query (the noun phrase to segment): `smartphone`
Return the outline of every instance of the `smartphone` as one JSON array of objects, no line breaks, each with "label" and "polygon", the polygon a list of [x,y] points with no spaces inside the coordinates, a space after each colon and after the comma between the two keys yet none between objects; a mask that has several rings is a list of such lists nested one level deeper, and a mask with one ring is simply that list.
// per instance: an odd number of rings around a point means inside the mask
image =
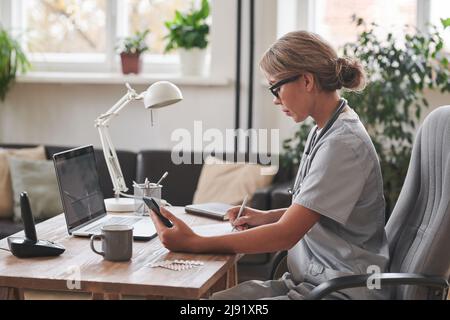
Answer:
[{"label": "smartphone", "polygon": [[173,225],[170,220],[169,220],[161,214],[159,206],[155,199],[151,197],[148,197],[144,196],[143,199],[144,202],[148,207],[150,209],[154,212],[155,212],[158,217],[163,223],[166,227],[170,228],[174,226]]}]

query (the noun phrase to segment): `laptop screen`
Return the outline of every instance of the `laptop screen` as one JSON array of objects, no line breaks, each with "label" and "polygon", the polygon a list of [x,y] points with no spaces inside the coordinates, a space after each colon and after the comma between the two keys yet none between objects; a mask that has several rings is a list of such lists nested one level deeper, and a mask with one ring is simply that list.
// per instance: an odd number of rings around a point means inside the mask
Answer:
[{"label": "laptop screen", "polygon": [[104,199],[100,187],[93,146],[91,145],[54,154],[53,157],[59,188],[67,225],[70,234],[72,229],[91,220],[106,214]]}]

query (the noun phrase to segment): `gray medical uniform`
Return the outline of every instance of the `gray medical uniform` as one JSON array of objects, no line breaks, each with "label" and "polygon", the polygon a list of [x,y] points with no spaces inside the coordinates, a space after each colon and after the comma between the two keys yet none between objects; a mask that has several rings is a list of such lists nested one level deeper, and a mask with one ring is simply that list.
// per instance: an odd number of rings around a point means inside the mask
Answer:
[{"label": "gray medical uniform", "polygon": [[[308,156],[303,154],[298,173],[294,186],[292,203],[306,207],[321,215],[319,220],[296,245],[289,250],[287,259],[289,272],[279,280],[263,281],[248,281],[228,290],[217,293],[212,299],[301,299],[319,284],[330,279],[346,275],[373,273],[374,271],[385,272],[389,261],[389,253],[387,240],[384,228],[385,216],[385,205],[381,172],[375,149],[366,131],[355,112],[348,106],[331,127],[312,148]],[[389,298],[388,290],[361,288],[343,290],[328,297],[333,299],[360,299]],[[307,145],[315,138],[313,129],[308,138]]]}]

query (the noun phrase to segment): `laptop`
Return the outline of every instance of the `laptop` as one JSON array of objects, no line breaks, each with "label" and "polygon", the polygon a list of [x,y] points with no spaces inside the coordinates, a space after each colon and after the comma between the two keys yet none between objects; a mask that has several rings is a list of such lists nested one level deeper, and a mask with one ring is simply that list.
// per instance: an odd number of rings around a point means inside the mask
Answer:
[{"label": "laptop", "polygon": [[133,225],[133,238],[136,240],[149,240],[157,236],[156,230],[150,217],[128,216],[120,216],[107,214],[103,195],[100,186],[93,145],[89,145],[53,154],[53,158],[61,199],[63,205],[65,218],[69,234],[75,236],[90,237],[91,235],[101,233],[101,227],[105,225],[118,224]]}]

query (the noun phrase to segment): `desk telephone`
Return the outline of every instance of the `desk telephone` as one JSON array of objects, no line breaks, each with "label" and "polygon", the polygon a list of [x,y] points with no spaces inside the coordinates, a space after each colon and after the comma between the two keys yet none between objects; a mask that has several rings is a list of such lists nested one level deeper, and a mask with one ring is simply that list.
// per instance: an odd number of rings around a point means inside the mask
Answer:
[{"label": "desk telephone", "polygon": [[66,250],[63,246],[50,241],[37,239],[36,231],[28,196],[26,192],[22,192],[20,196],[21,216],[23,221],[25,237],[8,237],[7,241],[11,252],[15,256],[21,258],[35,257],[56,256],[61,254]]}]

